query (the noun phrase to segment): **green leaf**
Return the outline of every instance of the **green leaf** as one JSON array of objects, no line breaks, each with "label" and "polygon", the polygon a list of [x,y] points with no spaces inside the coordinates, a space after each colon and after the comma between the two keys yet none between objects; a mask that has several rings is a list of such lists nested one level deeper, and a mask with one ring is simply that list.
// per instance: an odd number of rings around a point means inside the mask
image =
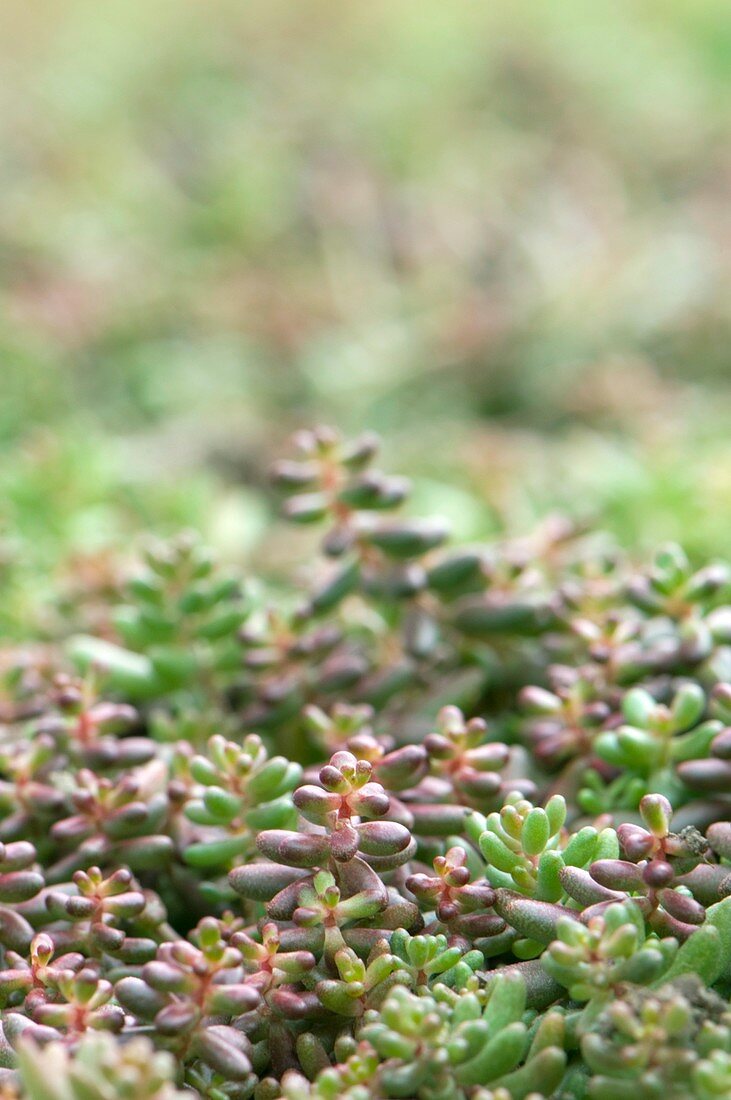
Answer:
[{"label": "green leaf", "polygon": [[218,840],[196,843],[189,846],[183,853],[183,859],[189,866],[204,869],[226,866],[231,860],[247,851],[251,843],[250,838],[246,835],[241,835]]},{"label": "green leaf", "polygon": [[96,670],[102,674],[104,680],[111,690],[118,691],[133,700],[151,698],[157,693],[159,686],[151,661],[145,656],[132,652],[105,640],[85,635],[77,635],[69,639],[66,647],[68,655],[76,667],[84,673]]},{"label": "green leaf", "polygon": [[492,1038],[476,1056],[469,1061],[456,1067],[455,1074],[457,1081],[464,1087],[486,1084],[496,1080],[515,1067],[525,1052],[527,1042],[526,1027],[521,1023],[516,1022],[509,1025]]},{"label": "green leaf", "polygon": [[551,832],[548,818],[544,810],[540,808],[533,808],[526,816],[523,823],[521,838],[523,849],[528,856],[535,856],[542,852],[548,842]]}]

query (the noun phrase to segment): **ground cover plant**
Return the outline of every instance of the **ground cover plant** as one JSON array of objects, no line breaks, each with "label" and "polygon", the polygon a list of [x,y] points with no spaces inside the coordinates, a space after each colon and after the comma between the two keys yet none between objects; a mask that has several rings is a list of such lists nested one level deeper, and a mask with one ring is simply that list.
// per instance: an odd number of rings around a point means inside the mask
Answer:
[{"label": "ground cover plant", "polygon": [[78,591],[56,638],[3,649],[0,763],[0,1084],[3,1096],[56,1100],[127,1097],[293,1100],[314,1097],[510,1100],[516,1098],[729,1097],[731,1088],[731,569],[721,561],[693,566],[678,546],[664,546],[644,562],[618,553],[593,532],[553,518],[529,538],[455,546],[442,519],[409,513],[410,483],[377,467],[377,439],[368,433],[351,440],[323,428],[299,433],[271,476],[287,520],[317,530],[320,549],[303,567],[307,538],[293,530],[292,575],[275,583],[226,571],[193,533],[148,543],[130,575]]}]

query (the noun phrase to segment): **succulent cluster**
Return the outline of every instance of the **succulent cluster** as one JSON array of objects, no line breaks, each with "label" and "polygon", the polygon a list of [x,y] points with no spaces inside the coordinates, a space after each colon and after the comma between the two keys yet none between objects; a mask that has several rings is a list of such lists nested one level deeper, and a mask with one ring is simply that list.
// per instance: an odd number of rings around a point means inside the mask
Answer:
[{"label": "succulent cluster", "polygon": [[479,1100],[731,1097],[731,573],[721,564],[695,569],[675,546],[639,567],[557,520],[530,539],[452,550],[442,522],[399,517],[408,483],[373,470],[376,441],[368,435],[350,443],[322,428],[297,437],[299,456],[274,471],[289,520],[323,526],[322,557],[312,564],[304,593],[294,582],[270,588],[223,576],[207,551],[190,534],[153,547],[108,610],[103,638],[76,634],[35,666],[25,653],[9,651],[4,661],[7,714],[0,742],[0,1086],[3,1096],[51,1100],[202,1097],[217,1100],[302,1100],[306,1098]]}]

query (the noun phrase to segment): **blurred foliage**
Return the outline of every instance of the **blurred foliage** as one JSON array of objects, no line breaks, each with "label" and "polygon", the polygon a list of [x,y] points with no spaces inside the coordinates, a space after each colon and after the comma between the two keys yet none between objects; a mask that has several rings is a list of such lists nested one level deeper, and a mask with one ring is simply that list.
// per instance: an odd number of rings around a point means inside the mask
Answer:
[{"label": "blurred foliage", "polygon": [[[679,537],[692,553],[730,552],[731,446],[728,442],[730,303],[731,12],[724,0],[600,0],[584,3],[375,0],[361,5],[279,0],[128,0],[6,1],[0,43],[0,357],[0,516],[3,570],[12,572],[14,597],[0,613],[8,629],[37,611],[52,574],[152,526],[164,531],[192,523],[231,557],[259,549],[266,507],[241,484],[258,485],[269,459],[294,424],[328,418],[348,430],[375,426],[403,470],[420,475],[420,507],[447,513],[461,537],[525,530],[555,508],[598,519],[629,545]],[[288,551],[267,544],[268,559]]]}]

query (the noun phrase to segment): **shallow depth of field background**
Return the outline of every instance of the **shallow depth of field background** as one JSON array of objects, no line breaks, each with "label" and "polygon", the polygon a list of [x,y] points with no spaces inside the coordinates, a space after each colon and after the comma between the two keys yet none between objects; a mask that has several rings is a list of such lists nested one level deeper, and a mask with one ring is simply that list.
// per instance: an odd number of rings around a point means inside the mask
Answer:
[{"label": "shallow depth of field background", "polygon": [[349,431],[371,426],[383,433],[387,465],[418,480],[414,508],[448,514],[461,538],[525,531],[555,509],[598,523],[632,551],[675,537],[698,557],[731,553],[731,10],[726,0],[536,0],[375,0],[351,4],[325,0],[106,0],[6,1],[0,38],[0,628],[25,635],[43,627],[46,595],[103,579],[142,531],[197,526],[227,558],[253,564],[276,559],[281,529],[272,523],[266,466],[294,428],[324,419]]}]

